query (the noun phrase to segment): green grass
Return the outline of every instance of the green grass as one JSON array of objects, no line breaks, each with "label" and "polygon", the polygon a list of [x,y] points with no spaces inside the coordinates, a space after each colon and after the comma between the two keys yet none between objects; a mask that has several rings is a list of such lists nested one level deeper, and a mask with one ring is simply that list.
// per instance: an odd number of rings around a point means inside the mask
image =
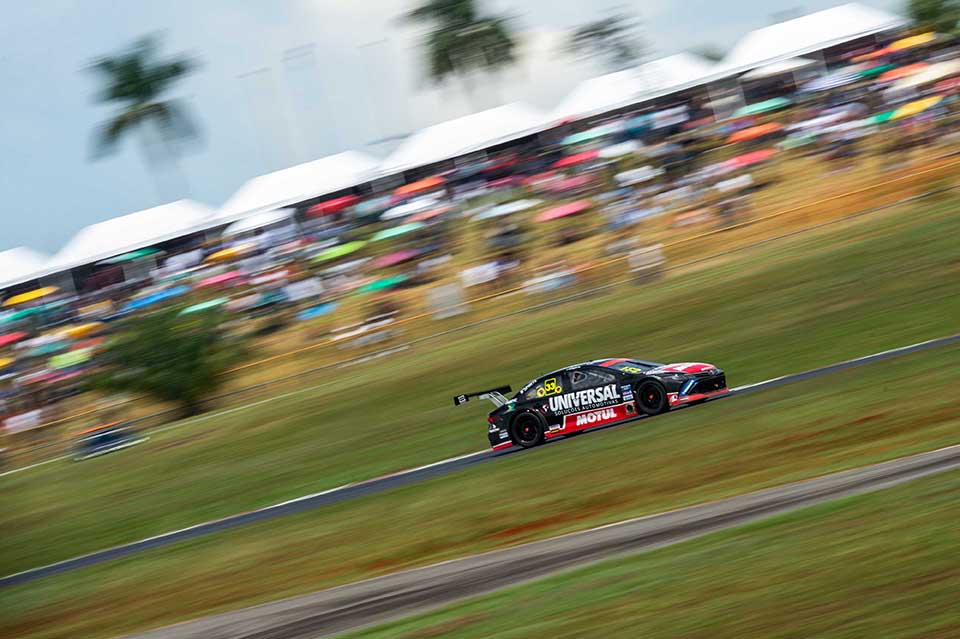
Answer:
[{"label": "green grass", "polygon": [[705,264],[645,287],[623,286],[595,298],[493,323],[422,345],[413,351],[329,374],[322,387],[157,436],[144,446],[80,463],[58,463],[3,478],[1,536],[17,552],[3,554],[0,571],[5,574],[348,482],[483,448],[487,443],[481,407],[454,408],[449,398],[455,393],[509,382],[516,385],[546,370],[589,357],[625,354],[657,360],[708,360],[723,366],[734,386],[956,331],[960,308],[960,262],[957,257],[960,218],[954,214],[958,199],[909,208],[799,236]]},{"label": "green grass", "polygon": [[431,481],[154,550],[135,557],[40,580],[3,592],[10,618],[0,635],[24,637],[108,637],[348,582],[405,568],[715,499],[956,443],[960,432],[960,404],[952,378],[942,373],[960,367],[960,348],[950,347],[837,373],[792,385],[713,403],[515,455]]},{"label": "green grass", "polygon": [[540,638],[605,637],[714,639],[819,637],[889,639],[960,636],[960,617],[957,613],[960,573],[957,562],[956,496],[960,488],[960,472],[954,471],[872,494],[845,499],[719,533],[672,547],[609,562],[508,589],[431,613],[350,635],[350,639],[478,639],[483,637]]}]

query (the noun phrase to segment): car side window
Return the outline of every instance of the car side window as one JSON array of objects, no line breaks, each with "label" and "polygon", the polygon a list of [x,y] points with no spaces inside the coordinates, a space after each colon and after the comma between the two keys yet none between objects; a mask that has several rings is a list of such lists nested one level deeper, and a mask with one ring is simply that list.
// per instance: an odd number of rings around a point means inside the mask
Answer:
[{"label": "car side window", "polygon": [[595,369],[582,369],[569,372],[571,391],[577,391],[616,383],[617,379],[615,374],[607,371],[603,371]]}]

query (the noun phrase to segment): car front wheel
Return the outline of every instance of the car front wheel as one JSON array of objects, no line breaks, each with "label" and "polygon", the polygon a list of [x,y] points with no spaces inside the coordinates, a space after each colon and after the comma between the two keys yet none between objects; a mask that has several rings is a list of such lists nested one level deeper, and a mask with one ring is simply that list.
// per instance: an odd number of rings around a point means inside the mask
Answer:
[{"label": "car front wheel", "polygon": [[667,411],[669,407],[665,388],[660,382],[652,380],[648,380],[643,382],[637,387],[636,394],[637,401],[640,411],[645,414],[650,416],[659,414]]}]

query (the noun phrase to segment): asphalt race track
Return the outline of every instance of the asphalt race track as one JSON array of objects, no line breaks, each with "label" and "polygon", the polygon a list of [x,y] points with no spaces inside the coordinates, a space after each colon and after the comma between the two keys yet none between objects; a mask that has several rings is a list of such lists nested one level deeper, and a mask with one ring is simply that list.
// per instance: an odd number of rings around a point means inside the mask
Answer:
[{"label": "asphalt race track", "polygon": [[[486,450],[441,461],[418,468],[328,490],[242,513],[203,523],[44,566],[0,578],[0,588],[12,586],[48,576],[136,554],[147,550],[243,525],[301,512],[441,476],[521,451],[516,448],[498,452]],[[960,333],[950,336],[931,340],[885,351],[807,371],[775,378],[754,384],[735,388],[728,394],[713,401],[793,383],[819,376],[934,348],[960,343]],[[561,439],[548,442],[552,447],[567,440]],[[539,449],[523,450],[525,454],[536,454]],[[620,423],[602,428],[618,427],[625,422]]]},{"label": "asphalt race track", "polygon": [[394,619],[574,567],[623,554],[640,552],[681,542],[714,531],[846,496],[878,490],[932,474],[960,468],[960,444],[946,448],[705,504],[663,513],[393,574],[319,592],[187,622],[137,635],[134,639],[311,639],[337,634]]}]

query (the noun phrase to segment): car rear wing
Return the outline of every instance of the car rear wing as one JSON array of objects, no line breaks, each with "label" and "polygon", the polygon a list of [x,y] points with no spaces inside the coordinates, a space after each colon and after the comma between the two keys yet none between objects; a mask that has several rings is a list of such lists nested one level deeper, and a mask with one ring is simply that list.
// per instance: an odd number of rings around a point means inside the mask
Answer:
[{"label": "car rear wing", "polygon": [[503,394],[511,392],[511,387],[507,385],[488,390],[458,395],[454,397],[454,402],[455,406],[459,406],[468,402],[470,398],[475,397],[479,399],[488,399],[498,407],[504,405],[509,401]]}]

